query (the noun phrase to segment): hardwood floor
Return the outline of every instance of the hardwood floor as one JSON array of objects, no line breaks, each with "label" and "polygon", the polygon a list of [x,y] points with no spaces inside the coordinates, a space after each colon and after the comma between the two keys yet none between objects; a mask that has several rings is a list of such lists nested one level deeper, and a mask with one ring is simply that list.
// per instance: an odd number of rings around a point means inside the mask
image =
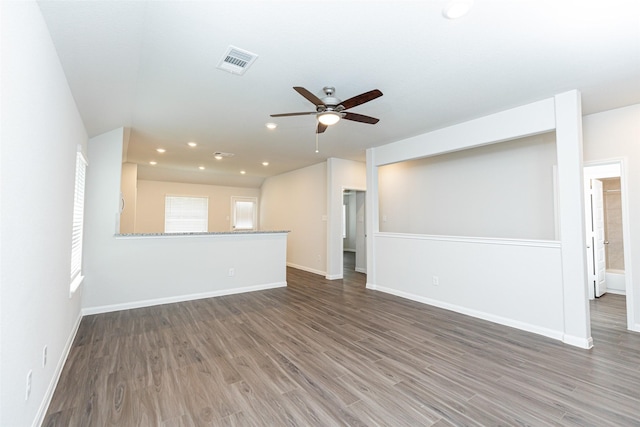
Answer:
[{"label": "hardwood floor", "polygon": [[521,425],[544,426],[640,426],[640,335],[624,330],[624,297],[608,295],[592,303],[594,350],[580,350],[549,339],[366,289],[363,275],[346,268],[344,280],[328,281],[319,276],[290,268],[286,288],[89,316],[83,320],[48,411],[44,426],[204,426],[305,426],[309,425],[400,426],[492,426]]}]

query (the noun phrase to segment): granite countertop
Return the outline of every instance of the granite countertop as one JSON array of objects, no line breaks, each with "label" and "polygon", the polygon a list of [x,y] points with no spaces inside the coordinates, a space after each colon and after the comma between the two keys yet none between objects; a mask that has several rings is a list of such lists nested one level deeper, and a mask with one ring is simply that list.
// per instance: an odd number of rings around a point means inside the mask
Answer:
[{"label": "granite countertop", "polygon": [[169,233],[121,233],[115,234],[115,237],[163,237],[186,236],[208,236],[227,235],[266,234],[285,233],[289,233],[289,230],[242,230],[238,231],[228,231],[206,232],[191,232]]}]

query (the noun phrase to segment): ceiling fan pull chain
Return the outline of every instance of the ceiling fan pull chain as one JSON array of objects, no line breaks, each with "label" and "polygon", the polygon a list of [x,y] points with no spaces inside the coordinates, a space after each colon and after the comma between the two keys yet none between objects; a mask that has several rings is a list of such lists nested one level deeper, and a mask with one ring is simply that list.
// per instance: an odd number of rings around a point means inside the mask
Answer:
[{"label": "ceiling fan pull chain", "polygon": [[315,152],[318,153],[319,153],[318,144],[318,140],[319,136],[317,135],[320,135],[316,132],[315,134],[316,138],[316,147]]}]

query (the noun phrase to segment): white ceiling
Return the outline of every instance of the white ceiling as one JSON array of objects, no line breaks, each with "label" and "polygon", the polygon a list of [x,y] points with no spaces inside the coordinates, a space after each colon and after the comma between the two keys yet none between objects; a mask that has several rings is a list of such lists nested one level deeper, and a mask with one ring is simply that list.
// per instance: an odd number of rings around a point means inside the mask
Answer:
[{"label": "white ceiling", "polygon": [[[640,0],[477,0],[470,14],[456,22],[442,18],[443,1],[340,1],[85,1],[43,1],[39,3],[90,137],[123,126],[131,129],[126,161],[139,163],[139,178],[237,186],[259,187],[265,177],[304,167],[334,157],[364,161],[365,148],[377,146],[544,98],[571,89],[581,90],[585,115],[640,102]],[[323,86],[335,86],[337,98],[345,99],[376,88],[385,96],[349,110],[381,119],[376,126],[343,120],[319,136],[320,153],[315,153],[315,118],[311,116],[269,118],[274,113],[313,111],[314,106],[291,88],[301,85],[320,97]],[[216,68],[229,44],[260,55],[243,77]],[[213,151],[232,152],[236,156],[220,161],[213,160]],[[273,132],[264,126],[269,120],[279,125]],[[187,141],[197,141],[198,148],[188,149]],[[164,155],[155,151],[159,146],[168,150]]]}]

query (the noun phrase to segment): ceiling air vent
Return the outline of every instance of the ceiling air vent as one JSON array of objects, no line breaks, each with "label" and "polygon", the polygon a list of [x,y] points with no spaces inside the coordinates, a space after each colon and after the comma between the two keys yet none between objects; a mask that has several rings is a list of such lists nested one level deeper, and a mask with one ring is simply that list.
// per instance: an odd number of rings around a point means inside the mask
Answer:
[{"label": "ceiling air vent", "polygon": [[233,74],[242,75],[257,58],[258,55],[233,46],[229,46],[223,57],[217,67],[222,70],[229,72]]},{"label": "ceiling air vent", "polygon": [[216,159],[220,159],[228,157],[232,157],[235,155],[232,153],[218,152],[214,152],[213,154]]}]

